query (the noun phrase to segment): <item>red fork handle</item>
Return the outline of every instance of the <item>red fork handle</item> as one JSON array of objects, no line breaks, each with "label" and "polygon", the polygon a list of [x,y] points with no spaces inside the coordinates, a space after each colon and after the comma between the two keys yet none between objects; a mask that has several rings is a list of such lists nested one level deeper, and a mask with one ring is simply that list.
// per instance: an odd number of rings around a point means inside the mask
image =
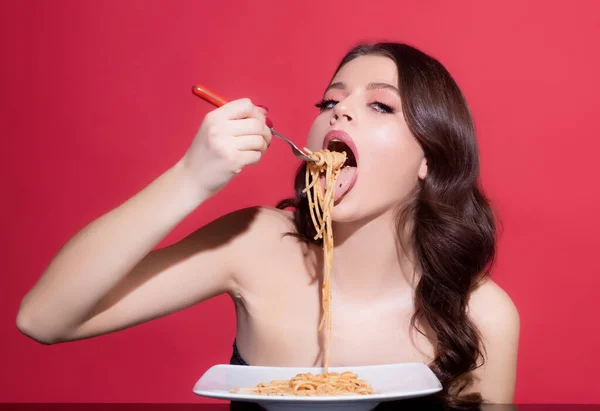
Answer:
[{"label": "red fork handle", "polygon": [[217,107],[221,107],[229,102],[224,98],[211,90],[200,84],[195,84],[192,88],[192,92],[197,96],[203,99],[209,103]]},{"label": "red fork handle", "polygon": [[[228,103],[226,99],[204,86],[200,84],[195,84],[192,88],[192,93],[201,98],[207,102],[217,107],[220,107]],[[273,123],[267,116],[266,123],[269,128],[273,128]],[[258,106],[264,109],[267,109],[262,106]]]}]

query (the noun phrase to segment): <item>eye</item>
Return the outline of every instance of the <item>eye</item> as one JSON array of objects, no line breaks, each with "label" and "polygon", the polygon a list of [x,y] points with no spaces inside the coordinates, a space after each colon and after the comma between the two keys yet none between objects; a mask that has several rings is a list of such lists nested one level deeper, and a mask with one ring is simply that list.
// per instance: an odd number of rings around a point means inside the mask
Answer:
[{"label": "eye", "polygon": [[330,99],[325,99],[314,105],[322,112],[326,110],[331,109],[338,103],[338,101]]},{"label": "eye", "polygon": [[394,109],[388,105],[376,101],[371,104],[371,106],[377,111],[383,113],[393,113],[394,111]]}]

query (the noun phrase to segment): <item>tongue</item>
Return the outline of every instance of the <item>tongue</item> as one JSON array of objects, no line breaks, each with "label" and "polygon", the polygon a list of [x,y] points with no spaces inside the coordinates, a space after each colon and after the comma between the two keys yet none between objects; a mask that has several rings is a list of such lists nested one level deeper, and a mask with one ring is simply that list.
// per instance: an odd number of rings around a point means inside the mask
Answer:
[{"label": "tongue", "polygon": [[[356,171],[356,167],[348,166],[342,169],[335,184],[334,201],[336,201],[347,192],[354,178]],[[323,175],[321,178],[321,185],[325,190],[325,178]]]}]

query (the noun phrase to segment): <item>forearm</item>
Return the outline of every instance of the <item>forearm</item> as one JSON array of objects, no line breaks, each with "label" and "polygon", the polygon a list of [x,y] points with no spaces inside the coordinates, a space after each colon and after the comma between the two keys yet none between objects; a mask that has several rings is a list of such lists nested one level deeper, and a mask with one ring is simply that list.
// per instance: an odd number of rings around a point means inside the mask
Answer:
[{"label": "forearm", "polygon": [[38,282],[22,301],[17,320],[18,327],[24,332],[42,340],[52,340],[85,321],[95,307],[172,229],[208,197],[197,191],[188,180],[183,165],[179,163],[169,169],[141,191],[119,206],[89,224],[67,242],[49,265]]}]

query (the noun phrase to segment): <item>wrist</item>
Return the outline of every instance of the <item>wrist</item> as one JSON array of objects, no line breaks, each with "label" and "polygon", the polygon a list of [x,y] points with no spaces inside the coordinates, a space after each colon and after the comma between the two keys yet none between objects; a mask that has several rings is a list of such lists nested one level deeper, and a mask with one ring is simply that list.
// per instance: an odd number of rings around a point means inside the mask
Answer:
[{"label": "wrist", "polygon": [[169,171],[173,178],[174,184],[177,188],[178,196],[188,208],[192,211],[212,196],[212,195],[204,190],[198,183],[197,178],[185,163],[185,158],[183,158],[173,165]]}]

